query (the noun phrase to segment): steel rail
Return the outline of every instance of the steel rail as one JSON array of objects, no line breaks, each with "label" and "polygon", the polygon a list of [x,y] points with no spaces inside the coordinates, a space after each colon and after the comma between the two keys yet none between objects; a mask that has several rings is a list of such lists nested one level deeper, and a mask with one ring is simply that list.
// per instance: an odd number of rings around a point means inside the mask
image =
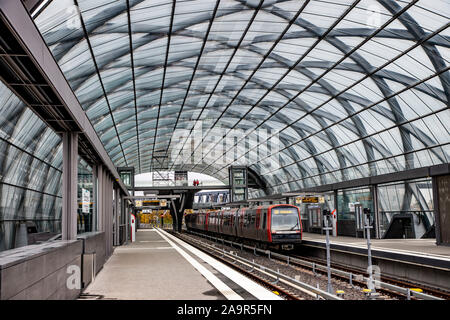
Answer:
[{"label": "steel rail", "polygon": [[[256,268],[258,272],[265,274],[282,282],[315,298],[320,297],[326,300],[345,300],[337,296],[298,280],[267,267],[239,256],[223,249],[222,250],[216,247],[197,240],[191,238],[190,241],[194,242],[213,251],[228,257],[240,263],[249,267]],[[251,247],[240,244],[239,247],[244,248],[251,248]],[[211,254],[211,251],[206,251],[210,254]],[[183,237],[182,239],[186,241]]]},{"label": "steel rail", "polygon": [[[212,241],[217,241],[222,242],[222,244],[228,243],[232,247],[234,245],[242,249],[246,249],[255,253],[259,252],[266,255],[270,258],[275,258],[282,261],[286,261],[287,264],[293,263],[314,270],[316,270],[327,273],[327,267],[324,265],[304,260],[297,257],[290,256],[271,251],[272,250],[266,250],[231,241],[192,231],[188,231],[189,233],[203,237],[208,238]],[[375,280],[375,286],[399,294],[425,300],[445,300],[445,299],[431,295],[419,292],[392,284],[377,280]],[[362,275],[334,268],[331,268],[331,274],[337,276],[348,279],[352,279],[363,282],[367,282],[369,278]]]}]

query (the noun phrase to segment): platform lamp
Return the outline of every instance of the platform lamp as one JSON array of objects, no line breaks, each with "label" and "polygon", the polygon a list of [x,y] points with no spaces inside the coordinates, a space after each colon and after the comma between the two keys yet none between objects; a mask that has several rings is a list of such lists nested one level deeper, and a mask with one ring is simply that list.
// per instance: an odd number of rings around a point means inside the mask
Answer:
[{"label": "platform lamp", "polygon": [[325,230],[326,234],[326,244],[327,266],[327,275],[328,279],[327,284],[327,292],[331,294],[333,293],[333,290],[331,282],[331,271],[330,246],[329,233],[331,229],[332,231],[332,222],[331,224],[332,215],[329,209],[324,209],[323,212],[323,221],[324,225],[323,230]]}]

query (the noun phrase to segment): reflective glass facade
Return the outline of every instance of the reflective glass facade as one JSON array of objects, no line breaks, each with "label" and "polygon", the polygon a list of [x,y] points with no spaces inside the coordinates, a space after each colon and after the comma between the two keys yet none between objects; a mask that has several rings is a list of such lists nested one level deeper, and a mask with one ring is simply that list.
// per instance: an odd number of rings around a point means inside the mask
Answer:
[{"label": "reflective glass facade", "polygon": [[[136,174],[161,170],[197,171],[228,181],[228,166],[248,165],[266,181],[269,193],[277,193],[446,163],[450,157],[449,63],[450,57],[449,0],[373,0],[216,0],[49,0],[42,10],[32,17],[116,167],[135,167]],[[18,222],[32,221],[40,232],[56,232],[60,231],[62,157],[61,138],[51,130],[7,88],[0,82],[0,251],[13,247]],[[81,206],[78,231],[95,230],[95,199],[91,198],[89,211],[84,218]],[[80,196],[95,185],[91,167],[80,161]],[[405,187],[415,200],[424,189],[413,185],[394,188],[401,199]],[[381,211],[398,211],[394,203],[377,203]],[[389,194],[392,186],[381,186],[379,192]],[[248,197],[259,196],[261,191],[253,190]]]},{"label": "reflective glass facade", "polygon": [[59,233],[61,228],[62,198],[61,190],[62,186],[62,145],[60,137],[50,129],[6,87],[0,81],[0,251],[14,248],[20,223],[28,223],[28,226],[36,228],[37,232]]},{"label": "reflective glass facade", "polygon": [[96,188],[96,178],[93,174],[93,170],[91,166],[84,161],[81,157],[78,157],[78,186],[77,190],[78,194],[77,231],[78,234],[88,232],[97,231],[97,218],[96,193],[93,188]]},{"label": "reflective glass facade", "polygon": [[[448,129],[450,121],[449,100],[449,0],[420,1],[366,0],[313,1],[253,0],[233,1],[101,0],[61,0],[52,2],[34,19],[116,166],[134,166],[138,173],[164,168],[203,172],[226,181],[228,165],[249,165],[267,181],[269,192],[274,193],[449,162],[450,137]],[[273,148],[259,149],[276,134],[277,166],[267,166]],[[241,143],[243,147],[221,161],[223,154]],[[199,124],[202,128],[202,135],[193,142],[190,138]],[[259,129],[266,130],[253,141],[251,136]],[[222,137],[231,138],[231,144],[222,145]],[[183,137],[176,136],[183,129]]]},{"label": "reflective glass facade", "polygon": [[384,233],[387,229],[394,215],[403,214],[413,214],[413,219],[417,222],[416,233],[422,232],[422,235],[431,226],[435,225],[435,218],[433,210],[434,208],[432,190],[432,182],[430,178],[426,179],[404,181],[388,184],[379,185],[377,189],[378,193],[378,203],[380,219],[379,223],[380,227],[380,236],[383,237]]}]

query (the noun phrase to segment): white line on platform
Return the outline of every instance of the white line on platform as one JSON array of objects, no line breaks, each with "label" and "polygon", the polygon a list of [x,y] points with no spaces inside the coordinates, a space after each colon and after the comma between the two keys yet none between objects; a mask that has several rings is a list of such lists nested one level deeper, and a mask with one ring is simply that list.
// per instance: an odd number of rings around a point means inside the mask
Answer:
[{"label": "white line on platform", "polygon": [[210,271],[203,266],[197,261],[194,259],[176,244],[160,231],[156,230],[157,233],[162,237],[181,255],[196,269],[218,290],[229,300],[245,300],[241,296],[236,293],[222,281],[218,278]]},{"label": "white line on platform", "polygon": [[170,249],[170,250],[174,249],[173,247],[169,246],[165,246],[161,247],[156,247],[150,248],[146,247],[142,248],[139,247],[115,248],[115,251],[120,251],[137,250],[157,250]]},{"label": "white line on platform", "polygon": [[[400,249],[388,248],[372,243],[372,250],[377,250],[390,253],[394,253],[406,255],[411,255],[420,257],[431,258],[448,261],[450,261],[450,257],[437,254],[429,254],[415,251]],[[367,245],[359,244],[353,244],[345,242],[332,241],[331,244],[339,245],[358,248],[367,249]],[[314,242],[326,243],[325,240],[319,239],[307,238],[303,238],[303,240]]]},{"label": "white line on platform", "polygon": [[281,298],[257,283],[248,278],[217,260],[199,250],[185,242],[168,233],[163,230],[158,229],[157,231],[163,233],[175,241],[201,259],[210,265],[236,283],[258,299],[263,300],[283,300]]}]

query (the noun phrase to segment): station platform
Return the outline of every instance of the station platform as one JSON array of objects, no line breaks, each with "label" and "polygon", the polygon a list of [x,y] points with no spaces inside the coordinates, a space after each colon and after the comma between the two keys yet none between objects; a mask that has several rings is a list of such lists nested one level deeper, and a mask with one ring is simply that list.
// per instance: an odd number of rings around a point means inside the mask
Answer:
[{"label": "station platform", "polygon": [[[450,291],[450,247],[446,246],[436,246],[436,239],[371,239],[371,252],[373,264],[378,266],[382,275],[414,283],[422,283],[430,287],[439,288]],[[340,236],[336,237],[330,237],[331,261],[337,264],[363,270],[367,267],[367,240],[364,238],[357,238],[351,237]],[[303,233],[302,247],[298,250],[301,255],[318,257],[323,259],[326,258],[326,235],[311,233]]]},{"label": "station platform", "polygon": [[136,232],[136,241],[127,245],[115,248],[114,253],[94,280],[84,291],[82,297],[91,297],[95,299],[150,300],[275,300],[282,299],[270,291],[208,255],[161,229],[143,229]]},{"label": "station platform", "polygon": [[[393,255],[404,256],[405,260],[408,256],[422,258],[423,261],[428,261],[432,264],[438,266],[440,263],[432,263],[433,259],[437,261],[441,260],[443,261],[442,266],[450,268],[450,246],[436,246],[436,239],[371,239],[371,249],[375,252],[383,252],[390,253]],[[342,246],[347,247],[349,251],[353,248],[367,250],[367,240],[364,238],[358,238],[342,236],[330,237],[331,244],[334,246]],[[304,244],[325,244],[327,236],[313,233],[303,233],[303,240]]]}]

